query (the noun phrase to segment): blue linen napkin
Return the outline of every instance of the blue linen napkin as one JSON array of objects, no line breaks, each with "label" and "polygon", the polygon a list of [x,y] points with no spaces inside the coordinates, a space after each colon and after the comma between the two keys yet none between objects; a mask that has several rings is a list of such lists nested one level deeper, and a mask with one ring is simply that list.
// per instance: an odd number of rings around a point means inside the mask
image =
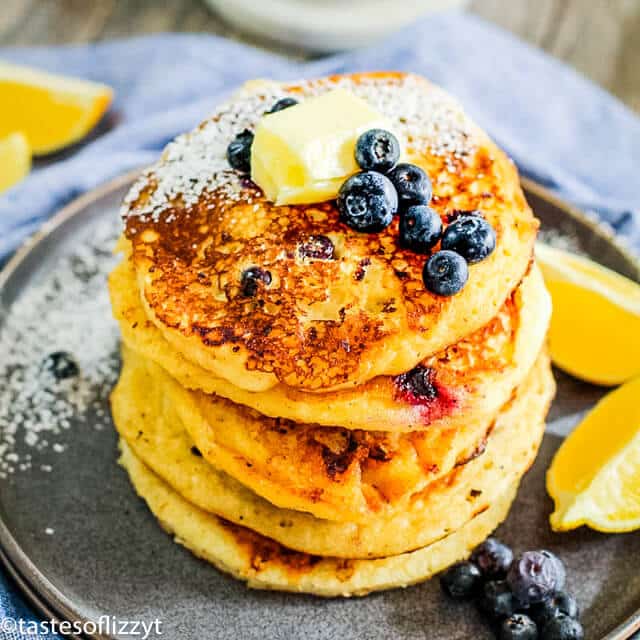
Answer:
[{"label": "blue linen napkin", "polygon": [[359,69],[402,69],[422,73],[457,96],[476,120],[511,154],[521,171],[582,208],[595,211],[638,245],[640,241],[640,182],[636,174],[640,161],[640,120],[623,105],[567,67],[495,27],[471,15],[453,12],[425,18],[374,49],[331,57],[308,63],[297,63],[220,38],[206,35],[164,35],[96,45],[54,48],[0,49],[0,58],[104,82],[116,88],[117,97],[109,120],[114,128],[64,160],[37,170],[24,182],[0,198],[0,259],[11,251],[51,213],[73,197],[129,169],[151,162],[170,139],[198,123],[232,87],[251,77],[290,78]]},{"label": "blue linen napkin", "polygon": [[[375,48],[300,64],[214,36],[169,34],[96,45],[53,48],[0,49],[0,58],[106,83],[116,88],[117,98],[107,119],[108,131],[60,161],[35,169],[29,178],[0,198],[0,260],[11,252],[53,212],[79,194],[128,170],[152,162],[169,139],[200,122],[224,95],[249,77],[285,79],[355,70],[396,69],[422,73],[458,97],[472,116],[512,155],[522,173],[542,183],[561,197],[598,214],[638,249],[640,245],[640,120],[615,99],[557,61],[470,14],[446,13],[423,19]],[[30,616],[21,598],[0,571],[0,618]],[[21,640],[38,636],[7,635],[7,640]]]}]

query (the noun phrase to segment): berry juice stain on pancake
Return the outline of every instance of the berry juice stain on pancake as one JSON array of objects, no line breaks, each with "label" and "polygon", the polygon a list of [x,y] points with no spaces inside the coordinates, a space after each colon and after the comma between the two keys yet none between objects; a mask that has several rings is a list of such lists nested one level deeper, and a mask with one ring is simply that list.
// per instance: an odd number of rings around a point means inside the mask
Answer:
[{"label": "berry juice stain on pancake", "polygon": [[427,423],[454,412],[459,403],[457,396],[437,381],[435,370],[419,365],[410,371],[395,377],[394,381],[396,388],[396,398],[403,402],[420,407],[424,419]]}]

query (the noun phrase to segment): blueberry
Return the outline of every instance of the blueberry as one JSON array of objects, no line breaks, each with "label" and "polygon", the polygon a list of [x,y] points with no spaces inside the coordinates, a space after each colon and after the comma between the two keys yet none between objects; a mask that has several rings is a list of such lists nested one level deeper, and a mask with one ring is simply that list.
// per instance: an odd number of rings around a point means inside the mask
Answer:
[{"label": "blueberry", "polygon": [[538,630],[534,620],[523,614],[514,614],[503,621],[500,627],[498,636],[499,640],[536,640],[538,637]]},{"label": "blueberry", "polygon": [[254,137],[254,133],[246,129],[235,136],[235,138],[228,144],[226,156],[231,167],[243,173],[250,173],[251,169],[251,148]]},{"label": "blueberry", "polygon": [[467,264],[464,259],[457,253],[450,251],[438,251],[431,256],[427,261],[423,269],[423,280],[427,290],[438,295],[445,296],[451,296],[461,291],[468,279],[468,269]]},{"label": "blueberry", "polygon": [[563,591],[557,591],[548,599],[531,607],[531,615],[536,621],[538,625],[542,628],[549,619],[558,615],[563,614],[575,619],[579,618],[579,609],[576,600],[569,594]]},{"label": "blueberry", "polygon": [[355,230],[363,232],[377,232],[387,227],[391,222],[398,206],[397,194],[390,180],[380,173],[369,171],[363,171],[348,178],[340,189],[337,200],[337,204],[341,220],[350,227]]},{"label": "blueberry", "polygon": [[271,273],[267,270],[257,267],[251,267],[243,272],[241,279],[241,292],[244,297],[254,297],[258,290],[259,284],[261,281],[264,285],[268,285],[271,283],[272,279]]},{"label": "blueberry", "polygon": [[441,586],[446,594],[455,599],[463,600],[472,598],[477,594],[482,584],[482,577],[480,571],[473,563],[467,561],[455,564],[450,567],[441,575],[440,580]]},{"label": "blueberry", "polygon": [[558,615],[547,620],[541,630],[541,640],[583,640],[584,636],[584,631],[582,626],[579,621],[563,613],[559,613]]},{"label": "blueberry", "polygon": [[513,561],[513,552],[509,547],[498,540],[494,538],[488,538],[485,542],[478,546],[472,553],[471,560],[479,567],[485,578],[493,579],[505,577]]},{"label": "blueberry", "polygon": [[299,246],[298,251],[301,257],[306,258],[326,260],[330,260],[334,258],[334,247],[333,243],[329,237],[322,235],[315,235],[310,237]]},{"label": "blueberry", "polygon": [[499,620],[513,615],[519,608],[519,603],[513,594],[508,584],[503,580],[488,581],[484,585],[478,601],[479,608],[492,619]]},{"label": "blueberry", "polygon": [[278,100],[265,114],[270,114],[278,112],[298,104],[298,100],[292,97],[285,97]]},{"label": "blueberry", "polygon": [[446,228],[442,238],[442,248],[454,251],[463,256],[467,262],[471,264],[482,261],[494,251],[496,244],[495,231],[487,221],[479,215],[473,213],[460,216]]},{"label": "blueberry", "polygon": [[59,351],[50,354],[43,360],[41,368],[53,376],[57,380],[62,380],[78,376],[79,372],[79,368],[72,355],[65,351]]},{"label": "blueberry", "polygon": [[566,574],[563,566],[560,560],[550,552],[545,550],[529,551],[524,553],[512,564],[507,576],[508,581],[515,595],[524,607],[539,603],[551,597],[553,593],[563,588]]},{"label": "blueberry", "polygon": [[415,204],[427,204],[431,201],[432,191],[431,182],[426,172],[419,167],[415,165],[407,163],[400,163],[394,169],[389,172],[389,178],[394,185],[398,194],[399,203],[402,208]]},{"label": "blueberry", "polygon": [[381,129],[370,129],[359,136],[355,148],[355,158],[357,163],[361,169],[386,173],[392,169],[398,161],[400,156],[400,146],[396,137],[388,131]]},{"label": "blueberry", "polygon": [[400,233],[400,245],[417,253],[427,253],[436,245],[440,238],[442,233],[442,222],[438,213],[426,205],[411,205],[406,210],[401,213],[399,229]]},{"label": "blueberry", "polygon": [[395,383],[399,389],[410,392],[414,397],[426,400],[434,400],[438,395],[438,391],[435,382],[435,373],[434,369],[419,365],[411,370],[395,377]]}]

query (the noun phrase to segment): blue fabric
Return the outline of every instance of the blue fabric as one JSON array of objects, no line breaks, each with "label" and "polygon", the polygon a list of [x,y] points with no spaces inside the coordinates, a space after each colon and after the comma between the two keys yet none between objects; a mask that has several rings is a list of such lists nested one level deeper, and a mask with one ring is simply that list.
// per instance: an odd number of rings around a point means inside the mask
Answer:
[{"label": "blue fabric", "polygon": [[[374,48],[300,64],[210,35],[163,35],[97,45],[54,48],[0,49],[0,58],[107,83],[115,88],[118,96],[106,122],[109,126],[104,134],[57,161],[35,169],[28,179],[0,198],[0,259],[9,253],[59,207],[81,193],[121,173],[153,161],[165,144],[175,135],[196,125],[226,93],[250,77],[291,78],[354,70],[393,69],[419,71],[457,96],[476,120],[511,154],[521,171],[584,209],[594,211],[629,239],[636,248],[640,247],[640,120],[623,105],[567,67],[500,30],[468,14],[450,13],[426,18]],[[20,597],[0,574],[0,616],[28,616]]]}]

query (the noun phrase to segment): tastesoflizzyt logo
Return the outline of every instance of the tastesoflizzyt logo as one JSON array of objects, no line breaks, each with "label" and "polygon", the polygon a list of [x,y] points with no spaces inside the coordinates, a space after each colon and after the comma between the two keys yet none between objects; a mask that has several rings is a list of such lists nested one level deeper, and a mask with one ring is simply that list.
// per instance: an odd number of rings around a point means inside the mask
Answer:
[{"label": "tastesoflizzyt logo", "polygon": [[39,638],[50,634],[101,635],[127,637],[144,640],[162,637],[162,620],[156,619],[150,622],[131,620],[120,620],[112,616],[102,616],[96,621],[67,621],[47,620],[39,622],[5,617],[0,618],[0,640],[11,638],[18,634],[27,638]]}]

